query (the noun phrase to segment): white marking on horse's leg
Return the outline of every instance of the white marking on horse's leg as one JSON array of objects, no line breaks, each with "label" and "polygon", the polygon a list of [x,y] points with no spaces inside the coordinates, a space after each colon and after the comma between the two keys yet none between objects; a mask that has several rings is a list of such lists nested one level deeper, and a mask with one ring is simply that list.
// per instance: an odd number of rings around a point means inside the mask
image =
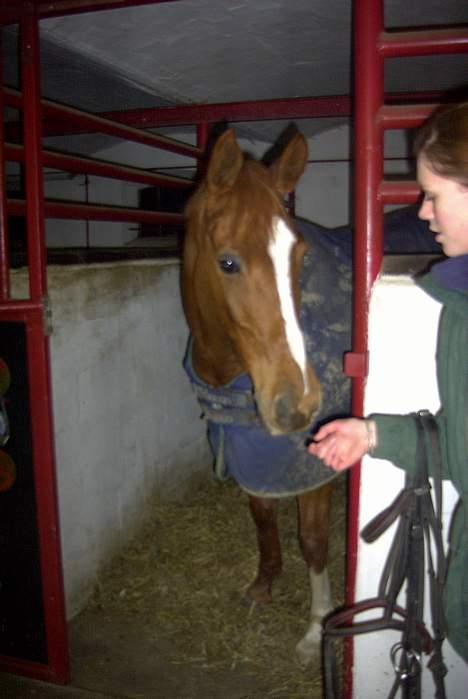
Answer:
[{"label": "white marking on horse's leg", "polygon": [[327,567],[321,573],[317,574],[310,568],[309,572],[312,598],[310,616],[310,625],[305,635],[296,646],[296,651],[301,664],[306,665],[319,656],[321,646],[322,624],[323,617],[331,611],[332,607],[331,591],[329,577]]},{"label": "white marking on horse's leg", "polygon": [[300,368],[304,383],[304,393],[309,393],[309,388],[306,367],[306,354],[304,338],[297,319],[293,298],[291,278],[291,253],[295,238],[294,234],[288,227],[283,219],[275,218],[273,222],[272,238],[269,243],[268,250],[273,263],[280,302],[280,306],[285,326],[286,337],[292,356]]}]

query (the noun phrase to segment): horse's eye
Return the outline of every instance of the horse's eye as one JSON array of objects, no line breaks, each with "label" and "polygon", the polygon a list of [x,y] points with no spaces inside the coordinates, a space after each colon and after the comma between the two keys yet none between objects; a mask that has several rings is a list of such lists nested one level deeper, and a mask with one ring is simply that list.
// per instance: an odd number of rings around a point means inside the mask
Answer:
[{"label": "horse's eye", "polygon": [[221,270],[224,274],[230,275],[234,275],[239,273],[241,269],[241,265],[239,260],[235,256],[228,254],[224,254],[218,259],[218,263]]}]

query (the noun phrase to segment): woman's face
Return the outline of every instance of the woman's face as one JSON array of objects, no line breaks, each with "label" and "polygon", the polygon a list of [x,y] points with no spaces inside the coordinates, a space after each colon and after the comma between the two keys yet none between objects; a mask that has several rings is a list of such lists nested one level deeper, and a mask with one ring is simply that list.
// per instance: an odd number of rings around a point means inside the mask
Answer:
[{"label": "woman's face", "polygon": [[435,238],[442,246],[445,255],[452,257],[468,254],[468,188],[450,178],[439,175],[431,169],[426,159],[422,155],[418,158],[417,169],[418,181],[423,192],[424,198],[418,213],[419,217],[429,223],[430,230],[436,234]]}]

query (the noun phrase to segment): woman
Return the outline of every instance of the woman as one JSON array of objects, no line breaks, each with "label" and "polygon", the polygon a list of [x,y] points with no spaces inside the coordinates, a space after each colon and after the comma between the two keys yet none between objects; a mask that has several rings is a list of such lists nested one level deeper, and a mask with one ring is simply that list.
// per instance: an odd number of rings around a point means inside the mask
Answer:
[{"label": "woman", "polygon": [[[415,280],[418,285],[443,305],[438,332],[437,373],[441,407],[436,416],[439,429],[443,459],[443,478],[451,480],[461,498],[451,524],[451,550],[444,599],[448,628],[448,638],[458,654],[468,662],[468,101],[436,112],[419,131],[415,144],[418,180],[424,196],[418,216],[427,221],[447,258],[432,267],[431,271]],[[338,472],[349,468],[366,454],[391,461],[408,472],[415,468],[417,437],[415,421],[409,416],[373,414],[366,419],[352,418],[332,421],[323,426],[315,435],[309,450]]]}]

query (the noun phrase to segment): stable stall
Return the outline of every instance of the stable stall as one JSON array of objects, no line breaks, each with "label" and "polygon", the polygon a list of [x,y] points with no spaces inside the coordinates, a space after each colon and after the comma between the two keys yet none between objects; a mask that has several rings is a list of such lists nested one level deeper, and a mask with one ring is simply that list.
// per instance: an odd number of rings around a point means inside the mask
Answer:
[{"label": "stable stall", "polygon": [[[189,105],[93,114],[41,98],[39,24],[42,18],[153,3],[134,0],[119,2],[38,2],[5,2],[0,10],[1,25],[18,27],[20,87],[0,89],[0,103],[9,118],[0,128],[0,356],[9,368],[4,392],[13,436],[2,449],[1,527],[15,533],[3,543],[9,578],[8,614],[0,637],[0,667],[5,671],[65,684],[69,679],[67,622],[87,601],[97,571],[121,546],[123,533],[135,528],[150,493],[157,491],[169,497],[182,497],[194,480],[205,478],[210,458],[196,403],[186,384],[181,364],[187,333],[178,290],[181,216],[180,207],[204,166],[204,155],[213,127],[222,120],[231,124],[273,120],[295,120],[341,116],[354,118],[354,306],[353,347],[345,357],[344,370],[353,383],[353,412],[360,416],[375,406],[373,395],[379,395],[379,411],[388,409],[380,399],[383,391],[390,398],[387,381],[380,385],[381,368],[373,357],[382,357],[388,331],[378,323],[387,308],[411,308],[415,318],[423,313],[432,338],[438,310],[423,307],[407,272],[388,279],[382,266],[384,207],[414,203],[419,195],[416,183],[384,179],[385,133],[417,127],[444,96],[438,93],[386,95],[383,62],[390,58],[468,53],[468,27],[385,32],[384,2],[357,0],[353,5],[355,96],[297,98],[256,102]],[[365,594],[363,579],[378,578],[382,558],[373,552],[368,556],[359,542],[359,530],[370,516],[368,489],[373,489],[371,470],[355,468],[350,477],[348,529],[347,600],[350,604]],[[379,696],[382,674],[391,670],[384,652],[372,641],[376,672],[373,681],[363,671],[369,663],[369,648],[347,644],[345,656],[346,697]],[[60,139],[98,132],[117,138],[118,148],[94,158],[58,150]],[[175,213],[164,199],[159,210],[144,207],[141,189],[173,194],[179,208]],[[158,250],[133,242],[127,224],[138,224],[163,241]],[[7,163],[21,173],[22,191],[7,197]],[[313,178],[308,174],[296,196],[297,213],[304,215]],[[12,251],[8,228],[24,220],[24,247]],[[73,173],[84,180],[74,192],[62,179],[45,178],[46,171]],[[451,658],[454,697],[461,688],[458,660]],[[181,139],[155,133],[154,128],[178,129]],[[105,189],[106,204],[99,203],[102,177],[113,184]],[[136,154],[133,163],[118,164],[117,154],[126,155]],[[432,339],[418,337],[425,350]],[[104,236],[97,226],[111,223]],[[67,398],[72,389],[75,399],[72,408]],[[395,331],[403,314],[396,311]]]}]

